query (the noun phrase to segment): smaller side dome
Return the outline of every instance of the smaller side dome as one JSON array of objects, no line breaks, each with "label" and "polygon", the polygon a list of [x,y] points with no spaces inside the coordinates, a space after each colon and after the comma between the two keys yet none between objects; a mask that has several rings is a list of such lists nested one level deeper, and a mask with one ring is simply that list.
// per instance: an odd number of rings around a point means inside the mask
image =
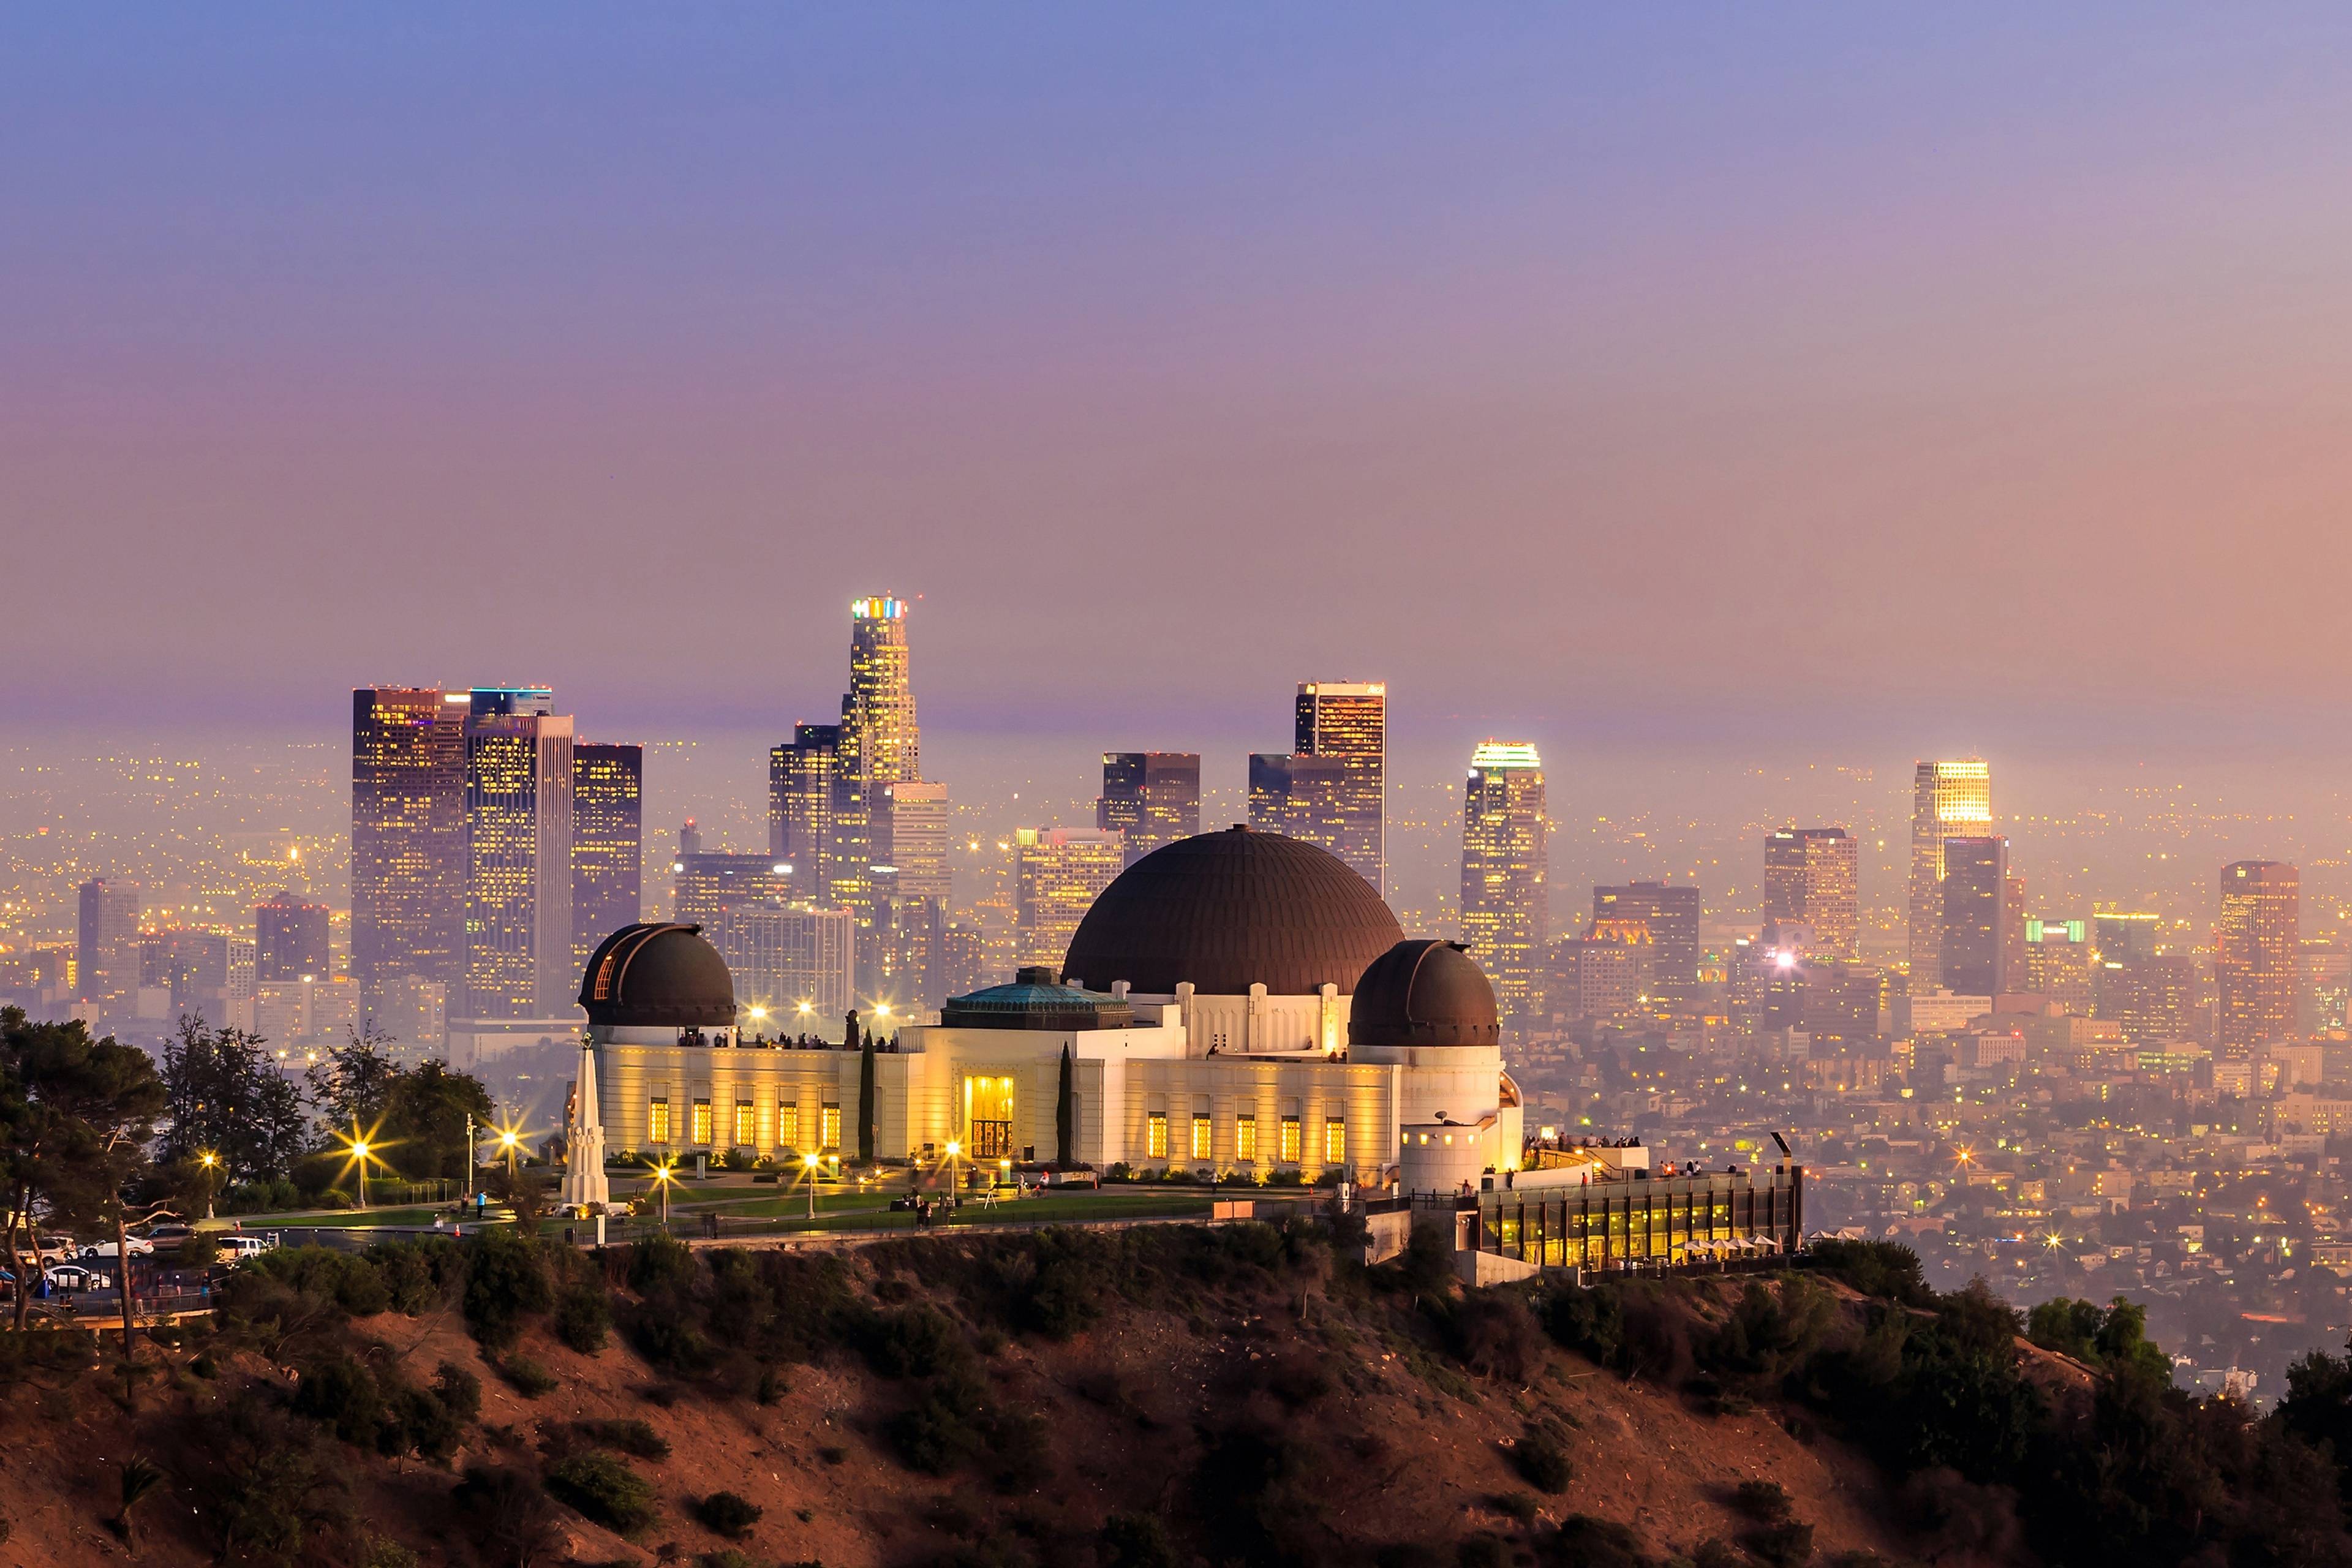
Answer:
[{"label": "smaller side dome", "polygon": [[651,922],[627,925],[604,940],[587,963],[578,1000],[593,1025],[620,1027],[730,1027],[737,1022],[731,974],[721,954],[701,935],[699,925]]},{"label": "smaller side dome", "polygon": [[1499,1014],[1492,984],[1461,943],[1428,939],[1412,939],[1399,942],[1373,961],[1355,984],[1348,1035],[1351,1046],[1391,1047],[1491,1047],[1499,1045]]},{"label": "smaller side dome", "polygon": [[1021,967],[1013,982],[947,999],[940,1012],[943,1027],[1073,1031],[1127,1028],[1134,1023],[1131,1005],[1110,995],[1068,985],[1049,966]]}]

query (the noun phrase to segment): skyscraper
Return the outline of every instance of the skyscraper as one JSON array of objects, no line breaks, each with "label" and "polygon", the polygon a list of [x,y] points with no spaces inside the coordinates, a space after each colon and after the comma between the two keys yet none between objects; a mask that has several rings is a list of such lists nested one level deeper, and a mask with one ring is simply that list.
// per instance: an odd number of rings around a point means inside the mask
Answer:
[{"label": "skyscraper", "polygon": [[1915,994],[1939,981],[1944,972],[1941,945],[1942,881],[1945,875],[1945,842],[1954,837],[1984,837],[1992,831],[1989,763],[1974,759],[1916,763],[1915,769],[1915,799],[1908,897],[1908,968]]},{"label": "skyscraper", "polygon": [[2078,919],[2063,921],[2029,919],[2024,921],[2024,991],[2057,1001],[2074,1016],[2092,1016],[2095,1006],[2096,954],[2089,934],[2089,922]]},{"label": "skyscraper", "polygon": [[260,984],[330,978],[332,973],[330,945],[331,911],[326,905],[304,901],[282,891],[254,908],[256,981]]},{"label": "skyscraper", "polygon": [[2221,869],[2215,968],[2219,1002],[2217,1056],[2242,1059],[2264,1044],[2291,1037],[2294,1031],[2300,975],[2299,872],[2293,865],[2266,861],[2240,861]]},{"label": "skyscraper", "polygon": [[551,691],[534,689],[474,689],[466,726],[467,869],[465,1001],[467,1019],[546,1017],[570,1011],[576,988],[572,904],[575,771],[572,719],[553,713]]},{"label": "skyscraper", "polygon": [[852,603],[851,687],[844,698],[842,736],[845,770],[855,776],[885,783],[920,780],[919,725],[910,677],[906,602],[891,597],[867,597]]},{"label": "skyscraper", "polygon": [[699,850],[683,854],[672,862],[673,881],[670,920],[682,923],[710,925],[721,910],[735,904],[763,901],[793,902],[799,895],[798,879],[786,864],[762,855]]},{"label": "skyscraper", "polygon": [[793,864],[805,887],[814,892],[829,886],[833,798],[841,742],[840,724],[796,724],[793,741],[772,749],[770,776],[770,852],[773,858]]},{"label": "skyscraper", "polygon": [[1638,881],[1630,884],[1594,887],[1592,916],[1596,922],[1640,921],[1647,926],[1654,942],[1654,984],[1669,993],[1690,988],[1697,979],[1702,900],[1700,889],[1695,886]]},{"label": "skyscraper", "polygon": [[470,705],[467,694],[434,688],[358,688],[352,693],[352,966],[364,1000],[373,1005],[384,980],[408,973],[440,982],[456,991],[465,971],[467,855],[465,726]]},{"label": "skyscraper", "polygon": [[136,885],[111,879],[91,879],[79,887],[76,989],[83,998],[102,999],[131,994],[141,984],[137,942],[142,894]]},{"label": "skyscraper", "polygon": [[852,920],[848,912],[768,900],[732,903],[717,913],[708,934],[730,966],[740,1007],[766,1015],[748,1017],[746,1027],[772,1037],[806,1032],[837,1038],[845,1015],[861,1003],[854,989]]},{"label": "skyscraper", "polygon": [[1488,741],[1475,747],[1465,786],[1460,902],[1462,940],[1493,983],[1504,1016],[1523,1018],[1539,1015],[1544,1006],[1544,969],[1549,936],[1545,780],[1535,745]]},{"label": "skyscraper", "polygon": [[880,785],[879,801],[890,858],[874,868],[877,906],[873,923],[880,951],[879,970],[873,990],[896,1006],[919,1006],[943,997],[940,942],[947,925],[953,872],[948,852],[950,804],[945,784],[911,779]]},{"label": "skyscraper", "polygon": [[[1125,868],[1125,844],[1120,834],[1097,829],[1023,827],[1015,833],[1015,916],[1016,963],[1060,968],[1080,920],[1097,898]],[[1107,984],[1109,977],[1096,977]]]},{"label": "skyscraper", "polygon": [[1328,795],[1317,795],[1310,811],[1295,816],[1292,836],[1307,838],[1339,856],[1385,896],[1384,799],[1386,707],[1385,683],[1303,682],[1297,688],[1295,708],[1294,755],[1337,759],[1340,765],[1339,786]]},{"label": "skyscraper", "polygon": [[575,963],[583,968],[604,936],[642,919],[644,848],[642,806],[643,748],[637,744],[578,742],[573,749],[572,942]]},{"label": "skyscraper", "polygon": [[1803,924],[1812,931],[1814,955],[1852,960],[1858,958],[1858,844],[1843,826],[1784,828],[1769,835],[1765,842],[1764,922],[1787,921]]},{"label": "skyscraper", "polygon": [[1097,805],[1097,828],[1123,833],[1129,864],[1170,842],[1198,835],[1201,829],[1200,756],[1196,753],[1108,752],[1103,754],[1103,784]]},{"label": "skyscraper", "polygon": [[2009,909],[2006,839],[1996,836],[1950,836],[1942,841],[1941,907],[1938,915],[1943,988],[1957,994],[1990,996],[2009,988],[2003,972]]},{"label": "skyscraper", "polygon": [[1344,759],[1292,753],[1252,753],[1248,764],[1248,818],[1252,829],[1305,839],[1329,849],[1338,837],[1349,784]]}]

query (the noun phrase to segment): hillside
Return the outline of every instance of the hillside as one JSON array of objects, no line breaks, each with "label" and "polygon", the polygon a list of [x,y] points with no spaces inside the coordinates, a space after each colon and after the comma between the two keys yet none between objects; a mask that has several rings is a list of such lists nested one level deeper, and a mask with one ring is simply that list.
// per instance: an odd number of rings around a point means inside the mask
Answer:
[{"label": "hillside", "polygon": [[[1,1563],[124,1562],[116,1532],[124,1461],[135,1453],[162,1473],[131,1514],[141,1563],[638,1563],[699,1560],[883,1568],[945,1562],[1062,1568],[1375,1562],[1386,1568],[1691,1560],[1702,1564],[2014,1555],[2005,1510],[1955,1532],[1950,1504],[1893,1492],[1886,1470],[1805,1402],[1744,1392],[1734,1362],[1771,1354],[1751,1320],[1767,1298],[1777,1323],[1811,1318],[1781,1351],[1866,1345],[1874,1305],[1847,1288],[1716,1280],[1611,1306],[1601,1290],[1541,1304],[1548,1334],[1517,1295],[1463,1296],[1421,1257],[1370,1272],[1334,1260],[1319,1232],[1249,1226],[883,1242],[838,1255],[651,1248],[594,1263],[513,1242],[395,1248],[371,1263],[311,1250],[249,1277],[218,1329],[160,1349],[129,1411],[115,1362],[71,1334],[12,1347],[0,1472]],[[2074,1363],[2028,1350],[2021,1363],[2062,1401],[2090,1380]],[[706,1524],[698,1506],[717,1492],[741,1499],[740,1537]]]}]

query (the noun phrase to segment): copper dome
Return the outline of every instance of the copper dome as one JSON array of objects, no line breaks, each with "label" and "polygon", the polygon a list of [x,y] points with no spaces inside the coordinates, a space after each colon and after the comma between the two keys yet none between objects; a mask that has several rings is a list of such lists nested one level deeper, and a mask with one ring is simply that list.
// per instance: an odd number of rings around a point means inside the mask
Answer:
[{"label": "copper dome", "polygon": [[1491,983],[1461,943],[1425,939],[1400,942],[1378,957],[1355,984],[1349,1032],[1349,1046],[1391,1047],[1491,1046],[1499,1044],[1499,1013]]},{"label": "copper dome", "polygon": [[1185,982],[1203,994],[1241,994],[1260,983],[1273,994],[1306,995],[1330,983],[1345,994],[1370,962],[1402,937],[1399,922],[1370,884],[1334,854],[1306,841],[1238,827],[1176,841],[1144,857],[1110,884],[1083,917],[1068,950],[1062,972],[1098,992],[1124,980],[1138,994],[1168,995]]},{"label": "copper dome", "polygon": [[588,963],[578,999],[592,1025],[636,1027],[730,1027],[737,1022],[730,971],[716,949],[701,936],[699,925],[653,922],[627,925],[604,940]]}]

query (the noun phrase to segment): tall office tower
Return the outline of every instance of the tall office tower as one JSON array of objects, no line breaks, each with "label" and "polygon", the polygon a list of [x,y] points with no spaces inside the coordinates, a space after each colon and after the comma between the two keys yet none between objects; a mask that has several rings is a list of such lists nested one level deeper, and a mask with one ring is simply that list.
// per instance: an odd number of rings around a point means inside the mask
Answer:
[{"label": "tall office tower", "polygon": [[1321,845],[1349,863],[1385,896],[1384,803],[1386,705],[1384,683],[1303,682],[1297,687],[1294,754],[1339,760],[1341,784],[1327,802],[1319,803],[1309,830],[1293,834]]},{"label": "tall office tower", "polygon": [[1493,983],[1504,1016],[1524,1019],[1540,1015],[1544,1006],[1546,953],[1550,935],[1548,894],[1548,830],[1544,775],[1535,745],[1488,741],[1475,747],[1466,782],[1462,847],[1460,917],[1462,940]]},{"label": "tall office tower", "polygon": [[677,832],[677,856],[681,858],[702,853],[702,837],[696,819],[689,816],[685,818]]},{"label": "tall office tower", "polygon": [[840,724],[796,724],[793,741],[772,748],[770,754],[770,852],[774,858],[792,864],[805,888],[818,892],[829,886],[833,798],[840,749]]},{"label": "tall office tower", "polygon": [[[882,918],[894,874],[878,868],[896,865],[887,786],[920,781],[919,725],[910,677],[906,601],[875,595],[852,602],[851,688],[841,699],[841,719],[835,731],[820,875],[811,883],[821,901],[849,909],[856,920],[859,988],[863,994],[878,991],[884,984],[892,947],[891,932]],[[772,802],[772,818],[785,827],[793,820],[784,802]],[[778,762],[772,752],[772,790]]]},{"label": "tall office tower", "polygon": [[710,925],[721,910],[735,904],[770,900],[791,902],[800,897],[797,879],[786,863],[772,860],[768,856],[699,850],[672,861],[673,882],[670,920],[681,923]]},{"label": "tall office tower", "polygon": [[1858,844],[1843,827],[1784,828],[1769,835],[1765,842],[1764,921],[1801,923],[1813,932],[1812,952],[1818,955],[1853,960],[1858,957]]},{"label": "tall office tower", "polygon": [[2200,1032],[2195,1026],[2198,979],[2195,961],[2187,955],[2150,955],[2101,960],[2095,974],[2097,1017],[2116,1021],[2128,1041],[2183,1039]]},{"label": "tall office tower", "polygon": [[1699,932],[1702,915],[1701,891],[1695,886],[1638,881],[1630,884],[1593,888],[1593,921],[1639,921],[1648,925],[1654,945],[1653,983],[1662,991],[1670,994],[1686,991],[1696,983],[1699,959]]},{"label": "tall office tower", "polygon": [[2095,1006],[2095,951],[2089,936],[2089,922],[2080,920],[2056,921],[2030,918],[2024,921],[2024,991],[2048,997],[2062,1005],[2070,1016],[2092,1016]]},{"label": "tall office tower", "polygon": [[470,703],[466,693],[446,693],[438,688],[358,688],[352,693],[352,972],[371,1005],[386,979],[410,973],[457,987],[465,970],[467,855],[465,726]]},{"label": "tall office tower", "polygon": [[2352,950],[2341,942],[2321,939],[2305,939],[2301,943],[2302,980],[2298,1032],[2307,1035],[2346,1028],[2348,1002],[2352,1002]]},{"label": "tall office tower", "polygon": [[573,721],[553,712],[552,693],[544,689],[475,689],[466,726],[467,877],[465,1016],[473,1019],[549,1017],[570,1011],[576,988],[572,924],[572,853],[575,776]]},{"label": "tall office tower", "polygon": [[2221,910],[2216,931],[2215,973],[2219,995],[2217,1056],[2242,1059],[2266,1044],[2294,1036],[2300,973],[2299,874],[2295,866],[2270,861],[2240,861],[2223,868],[2221,878]]},{"label": "tall office tower", "polygon": [[917,780],[880,785],[877,802],[884,831],[877,836],[890,847],[889,861],[873,867],[877,901],[874,927],[880,953],[875,992],[896,1006],[920,1006],[942,998],[940,942],[947,924],[953,873],[949,857],[950,804],[945,784]]},{"label": "tall office tower", "polygon": [[1121,832],[1125,837],[1129,864],[1176,839],[1197,836],[1201,830],[1200,757],[1197,753],[1113,752],[1103,754],[1103,783],[1097,805],[1097,828]]},{"label": "tall office tower", "polygon": [[141,984],[137,942],[142,894],[136,885],[116,879],[93,879],[79,885],[76,983],[80,995],[94,999],[130,995]]},{"label": "tall office tower", "polygon": [[575,964],[583,969],[604,937],[643,918],[643,748],[636,744],[577,742],[573,748],[572,937]]},{"label": "tall office tower", "polygon": [[854,985],[852,916],[847,911],[763,900],[732,904],[719,911],[708,933],[733,973],[737,1005],[747,1012],[746,1028],[770,1036],[812,1033],[838,1038],[845,1013],[861,1005]]},{"label": "tall office tower", "polygon": [[844,700],[843,749],[845,771],[854,776],[887,783],[920,780],[919,724],[910,679],[906,602],[891,597],[868,597],[852,603],[851,686]]},{"label": "tall office tower", "polygon": [[330,941],[331,912],[327,905],[304,901],[282,891],[254,908],[256,978],[258,983],[282,983],[308,978],[325,979],[332,973]]},{"label": "tall office tower", "polygon": [[[1095,900],[1125,868],[1125,846],[1121,834],[1097,829],[1023,827],[1015,833],[1015,958],[1017,964],[1060,968],[1079,922]],[[1098,983],[1108,984],[1112,977],[1097,977]]]},{"label": "tall office tower", "polygon": [[2005,989],[2002,972],[2008,906],[2007,840],[1996,836],[1952,836],[1942,840],[1941,906],[1938,921],[1942,988],[1957,994],[1991,996]]},{"label": "tall office tower", "polygon": [[1941,917],[1946,841],[1956,837],[1983,837],[1992,832],[1989,764],[1980,759],[1916,763],[1908,899],[1908,955],[1913,994],[1921,994],[1942,976]]},{"label": "tall office tower", "polygon": [[2096,956],[2101,961],[2121,961],[2156,956],[2163,931],[2163,917],[2153,913],[2109,911],[2095,913],[2092,919],[2092,935]]},{"label": "tall office tower", "polygon": [[1290,753],[1252,753],[1248,764],[1248,817],[1251,829],[1300,838],[1335,851],[1349,784],[1345,759]]},{"label": "tall office tower", "polygon": [[2004,879],[2001,932],[2001,955],[1999,977],[2004,992],[2024,990],[2027,969],[2026,935],[2027,887],[2024,878],[2012,874]]}]

